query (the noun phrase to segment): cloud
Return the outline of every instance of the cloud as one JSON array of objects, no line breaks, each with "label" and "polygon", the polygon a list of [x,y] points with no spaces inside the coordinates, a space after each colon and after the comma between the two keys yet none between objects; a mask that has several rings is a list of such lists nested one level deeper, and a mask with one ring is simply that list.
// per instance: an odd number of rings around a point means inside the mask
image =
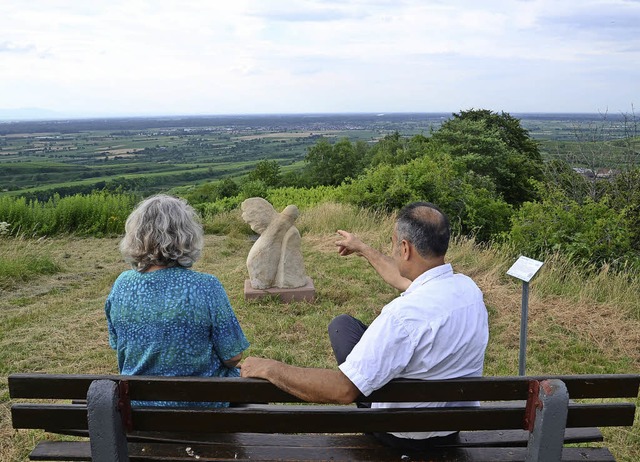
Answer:
[{"label": "cloud", "polygon": [[23,44],[25,45],[17,44],[9,41],[0,42],[0,53],[16,53],[20,54],[29,53],[36,51],[36,47],[32,44]]},{"label": "cloud", "polygon": [[344,9],[337,7],[330,7],[325,4],[315,4],[304,6],[289,5],[290,7],[279,9],[256,9],[248,14],[255,16],[268,21],[273,20],[280,22],[329,22],[340,21],[346,19],[354,19],[358,20],[366,18],[369,15],[363,10],[356,11]]},{"label": "cloud", "polygon": [[[552,29],[559,28],[564,33],[576,33],[583,37],[590,37],[594,39],[603,39],[623,45],[628,40],[634,43],[640,43],[640,1],[622,1],[620,2],[611,2],[585,3],[578,5],[573,11],[564,11],[559,14],[544,16],[540,19]],[[623,46],[617,46],[619,51]]]},{"label": "cloud", "polygon": [[[620,0],[529,0],[445,1],[423,0],[235,0],[229,3],[206,0],[94,0],[27,0],[7,3],[0,18],[0,87],[7,90],[0,95],[0,107],[96,108],[111,112],[126,111],[196,112],[279,112],[428,110],[447,111],[493,104],[507,111],[597,110],[601,102],[611,98],[610,107],[634,102],[640,65],[640,41],[634,25],[640,23],[640,3]],[[606,88],[610,81],[616,81],[616,88]]]}]

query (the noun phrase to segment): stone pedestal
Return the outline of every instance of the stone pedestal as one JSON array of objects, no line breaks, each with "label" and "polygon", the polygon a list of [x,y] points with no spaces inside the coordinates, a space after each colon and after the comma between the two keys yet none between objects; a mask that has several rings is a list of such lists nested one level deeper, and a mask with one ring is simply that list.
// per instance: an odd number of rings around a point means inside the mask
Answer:
[{"label": "stone pedestal", "polygon": [[274,287],[267,289],[253,289],[249,279],[245,280],[244,291],[245,300],[250,300],[259,299],[265,297],[276,296],[284,303],[302,301],[313,302],[315,298],[315,288],[311,278],[307,277],[307,284],[301,287],[291,289]]}]

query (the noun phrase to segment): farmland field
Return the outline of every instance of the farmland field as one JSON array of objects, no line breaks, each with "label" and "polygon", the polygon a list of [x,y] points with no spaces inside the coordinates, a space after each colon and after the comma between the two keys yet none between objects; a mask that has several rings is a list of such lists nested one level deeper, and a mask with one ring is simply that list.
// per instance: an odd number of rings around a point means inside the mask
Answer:
[{"label": "farmland field", "polygon": [[[277,161],[284,171],[301,167],[308,149],[322,137],[336,140],[347,137],[352,141],[374,142],[396,131],[405,136],[420,134],[427,136],[452,115],[444,113],[419,114],[358,114],[180,117],[11,122],[0,123],[0,194],[25,194],[44,201],[55,192],[65,195],[104,189],[134,189],[145,194],[186,185],[193,185],[226,178],[237,178],[251,171],[257,161],[265,159]],[[562,158],[575,166],[584,166],[582,158],[588,144],[590,154],[596,147],[598,156],[598,167],[612,167],[625,161],[620,154],[629,151],[610,142],[629,135],[629,122],[622,116],[605,118],[598,114],[515,114],[534,139],[539,141],[544,158]]]}]

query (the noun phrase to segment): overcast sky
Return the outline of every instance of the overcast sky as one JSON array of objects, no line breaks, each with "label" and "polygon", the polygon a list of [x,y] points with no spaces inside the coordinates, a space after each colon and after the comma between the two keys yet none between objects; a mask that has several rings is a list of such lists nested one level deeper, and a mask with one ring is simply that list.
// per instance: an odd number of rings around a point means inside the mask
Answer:
[{"label": "overcast sky", "polygon": [[4,1],[0,13],[0,110],[40,108],[67,115],[141,115],[358,112],[454,112],[474,108],[511,112],[629,112],[640,104],[640,0],[467,0],[174,0],[22,0]]}]

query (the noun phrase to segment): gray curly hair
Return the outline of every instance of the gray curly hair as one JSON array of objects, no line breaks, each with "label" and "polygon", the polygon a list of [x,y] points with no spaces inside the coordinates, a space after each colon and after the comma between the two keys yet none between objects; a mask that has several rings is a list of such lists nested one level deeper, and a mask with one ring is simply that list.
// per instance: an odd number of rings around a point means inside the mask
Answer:
[{"label": "gray curly hair", "polygon": [[125,235],[120,244],[120,250],[126,262],[130,264],[136,271],[144,271],[153,265],[191,267],[200,257],[202,251],[204,239],[203,229],[198,214],[186,201],[169,195],[159,194],[146,199],[138,204],[125,223]]}]

